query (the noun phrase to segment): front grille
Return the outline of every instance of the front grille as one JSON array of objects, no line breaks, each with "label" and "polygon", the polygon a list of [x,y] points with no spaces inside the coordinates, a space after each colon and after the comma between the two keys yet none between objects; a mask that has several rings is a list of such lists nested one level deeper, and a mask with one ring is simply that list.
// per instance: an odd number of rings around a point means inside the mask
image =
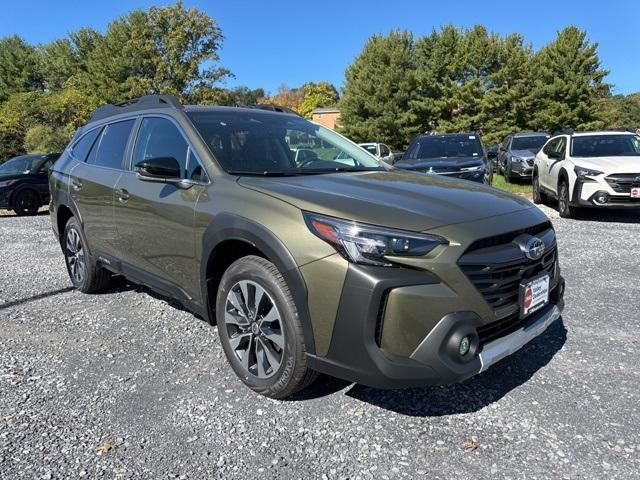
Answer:
[{"label": "front grille", "polygon": [[640,198],[633,198],[629,196],[610,196],[608,199],[607,203],[610,204],[625,204],[636,205],[636,204],[640,205]]},{"label": "front grille", "polygon": [[475,241],[467,250],[466,253],[476,250],[509,243],[513,241],[518,236],[522,234],[527,234],[535,236],[552,228],[550,220],[537,225],[504,234],[486,238]]},{"label": "front grille", "polygon": [[636,183],[636,178],[640,177],[640,173],[631,173],[627,174],[615,174],[604,177],[607,182],[616,193],[630,193],[631,189]]},{"label": "front grille", "polygon": [[[545,272],[549,274],[552,284],[555,277],[557,250],[555,242],[555,235],[548,225],[545,231],[539,232],[542,225],[475,242],[472,246],[480,244],[482,248],[470,248],[458,261],[459,266],[495,313],[497,318],[502,319],[519,311],[519,286],[524,279],[531,278]],[[523,233],[537,235],[546,239],[547,251],[539,260],[529,260],[511,240]],[[508,238],[508,242],[503,241]]]},{"label": "front grille", "polygon": [[507,335],[521,328],[523,324],[523,319],[520,319],[519,312],[501,320],[496,321],[478,328],[477,331],[479,338],[479,344],[482,346],[494,340]]}]

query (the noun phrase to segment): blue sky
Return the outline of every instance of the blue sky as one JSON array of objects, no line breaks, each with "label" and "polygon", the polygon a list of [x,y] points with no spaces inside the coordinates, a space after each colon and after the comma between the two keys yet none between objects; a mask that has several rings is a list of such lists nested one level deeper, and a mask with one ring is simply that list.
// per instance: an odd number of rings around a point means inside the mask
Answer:
[{"label": "blue sky", "polygon": [[[218,21],[226,38],[221,55],[222,64],[235,74],[236,78],[227,82],[227,86],[244,85],[263,88],[273,93],[281,83],[296,87],[307,81],[327,80],[340,87],[344,80],[344,70],[359,52],[368,37],[376,33],[387,33],[394,28],[407,29],[419,36],[448,23],[466,27],[479,23],[498,33],[520,32],[536,50],[554,38],[557,30],[569,24],[575,24],[587,31],[589,38],[599,44],[599,53],[604,66],[611,72],[607,80],[614,85],[614,93],[629,93],[640,91],[640,2],[627,0],[612,2],[587,0],[566,2],[542,0],[535,2],[502,1],[484,2],[461,0],[452,1],[368,0],[326,0],[307,2],[301,0],[263,1],[254,0],[196,1],[185,0],[185,6],[199,6]],[[17,33],[33,43],[46,42],[84,26],[90,26],[102,31],[111,20],[133,9],[165,4],[173,2],[138,0],[130,1],[16,0],[2,2],[0,18],[0,37]]]}]

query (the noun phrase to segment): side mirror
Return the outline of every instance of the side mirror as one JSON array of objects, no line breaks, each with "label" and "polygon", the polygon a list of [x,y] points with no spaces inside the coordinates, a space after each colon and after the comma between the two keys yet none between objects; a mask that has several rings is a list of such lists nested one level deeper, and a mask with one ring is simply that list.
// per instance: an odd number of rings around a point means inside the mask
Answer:
[{"label": "side mirror", "polygon": [[181,173],[180,170],[180,165],[176,159],[172,157],[155,157],[136,163],[135,168],[136,172],[141,180],[158,181],[168,182],[180,180]]}]

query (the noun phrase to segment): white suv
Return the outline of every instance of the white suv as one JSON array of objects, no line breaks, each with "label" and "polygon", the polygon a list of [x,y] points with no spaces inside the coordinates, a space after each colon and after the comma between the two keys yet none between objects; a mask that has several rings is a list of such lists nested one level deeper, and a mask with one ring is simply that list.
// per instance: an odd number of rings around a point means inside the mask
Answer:
[{"label": "white suv", "polygon": [[604,131],[597,132],[562,134],[551,137],[535,157],[533,176],[533,199],[535,203],[542,203],[546,195],[557,199],[559,214],[563,217],[572,217],[577,207],[598,207],[635,208],[640,211],[640,136],[628,131]]}]

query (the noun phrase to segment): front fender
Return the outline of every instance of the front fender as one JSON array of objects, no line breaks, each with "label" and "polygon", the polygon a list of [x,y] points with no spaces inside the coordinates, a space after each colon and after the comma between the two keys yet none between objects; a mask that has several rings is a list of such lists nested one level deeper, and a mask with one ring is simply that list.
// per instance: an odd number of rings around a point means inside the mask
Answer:
[{"label": "front fender", "polygon": [[302,324],[306,347],[309,353],[315,354],[315,346],[310,316],[308,307],[307,288],[303,278],[292,255],[279,238],[272,232],[261,225],[244,217],[227,213],[223,213],[216,216],[204,232],[202,243],[202,261],[200,266],[201,294],[206,309],[210,303],[207,286],[207,268],[208,260],[216,247],[226,240],[239,240],[247,242],[262,252],[278,269],[283,276],[290,290]]}]

